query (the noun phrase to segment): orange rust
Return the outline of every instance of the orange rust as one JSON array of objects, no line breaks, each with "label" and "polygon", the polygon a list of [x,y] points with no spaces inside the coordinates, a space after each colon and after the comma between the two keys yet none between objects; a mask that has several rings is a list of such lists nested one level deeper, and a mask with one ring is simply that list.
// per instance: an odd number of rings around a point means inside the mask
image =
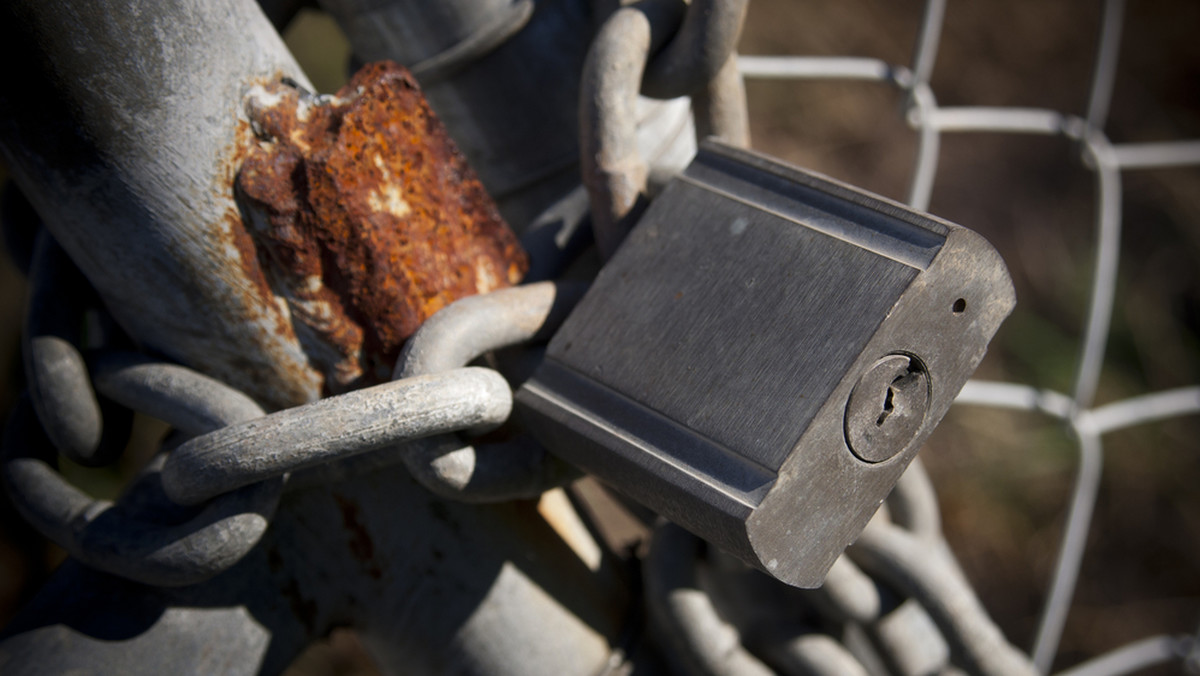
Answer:
[{"label": "orange rust", "polygon": [[224,220],[229,229],[229,243],[237,252],[243,276],[254,288],[258,297],[265,302],[269,302],[273,295],[267,279],[257,261],[257,252],[254,241],[247,231],[239,213],[235,208],[231,207],[227,210]]},{"label": "orange rust", "polygon": [[236,184],[248,215],[259,258],[276,293],[288,299],[295,321],[318,343],[306,345],[313,363],[326,374],[326,391],[335,392],[386,380],[405,340],[434,312],[459,298],[516,284],[527,270],[527,258],[478,179],[429,108],[412,77],[399,65],[385,62],[365,66],[333,99],[311,100],[282,83],[271,86],[250,113],[260,133],[260,144],[246,156]]},{"label": "orange rust", "polygon": [[[279,341],[266,340],[256,343],[255,349],[215,350],[211,353],[221,355],[209,360],[206,353],[192,356],[192,366],[242,389],[270,408],[292,406],[313,398],[322,379],[311,366],[287,354],[260,353],[259,349],[271,350],[299,342],[285,308],[281,308],[258,258],[256,244],[248,233],[241,213],[234,201],[233,188],[236,176],[250,150],[258,145],[254,131],[246,120],[238,119],[235,123],[232,143],[220,153],[216,167],[217,176],[212,195],[215,202],[228,204],[221,219],[209,228],[208,235],[214,239],[214,251],[231,251],[239,268],[228,281],[243,295],[243,302],[237,304],[241,311],[235,320],[270,329],[278,336]],[[205,306],[202,296],[192,308],[203,317],[228,317],[228,304],[218,308]]]},{"label": "orange rust", "polygon": [[344,528],[348,536],[347,545],[352,555],[362,566],[364,571],[372,578],[377,580],[382,578],[383,572],[379,564],[375,559],[375,545],[361,518],[361,511],[357,503],[350,499],[335,493],[333,497],[341,514]]}]

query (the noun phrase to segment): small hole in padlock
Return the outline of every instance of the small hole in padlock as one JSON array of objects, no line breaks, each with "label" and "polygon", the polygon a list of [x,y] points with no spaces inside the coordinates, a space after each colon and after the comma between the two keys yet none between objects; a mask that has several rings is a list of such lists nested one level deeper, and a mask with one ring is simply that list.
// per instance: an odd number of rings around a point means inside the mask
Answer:
[{"label": "small hole in padlock", "polygon": [[884,422],[894,409],[893,396],[894,398],[894,389],[889,386],[886,392],[882,411],[878,417],[875,424],[878,426],[882,426]]},{"label": "small hole in padlock", "polygon": [[952,304],[952,312],[955,314],[960,314],[965,311],[966,307],[966,300],[963,298],[959,298]]}]

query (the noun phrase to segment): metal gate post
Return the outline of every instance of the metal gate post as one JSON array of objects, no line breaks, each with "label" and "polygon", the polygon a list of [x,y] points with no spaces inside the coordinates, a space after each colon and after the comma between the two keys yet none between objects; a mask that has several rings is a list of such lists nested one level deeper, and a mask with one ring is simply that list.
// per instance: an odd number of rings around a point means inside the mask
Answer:
[{"label": "metal gate post", "polygon": [[3,158],[52,233],[97,289],[120,324],[142,344],[229,383],[273,407],[295,404],[318,397],[321,386],[283,312],[256,284],[253,248],[234,201],[232,181],[252,133],[241,102],[252,85],[285,76],[307,81],[275,32],[252,1],[224,0],[208,4],[184,2],[6,3],[4,48],[9,62],[0,99]]},{"label": "metal gate post", "polygon": [[[102,1],[51,3],[17,0],[3,7],[0,31],[9,65],[0,85],[0,152],[51,231],[96,287],[122,327],[143,345],[245,390],[264,404],[278,408],[316,398],[322,383],[289,323],[286,307],[263,283],[233,195],[233,180],[251,132],[242,101],[253,86],[286,77],[306,86],[305,78],[257,6],[249,0]],[[0,647],[0,665],[7,674],[94,667],[157,673],[184,671],[277,672],[309,640],[342,623],[370,628],[370,646],[388,668],[444,673],[553,674],[593,671],[606,661],[622,598],[611,577],[586,569],[529,502],[486,507],[443,503],[416,486],[401,467],[294,490],[285,496],[265,540],[239,565],[205,583],[172,591],[142,586],[68,564],[9,630]]]}]

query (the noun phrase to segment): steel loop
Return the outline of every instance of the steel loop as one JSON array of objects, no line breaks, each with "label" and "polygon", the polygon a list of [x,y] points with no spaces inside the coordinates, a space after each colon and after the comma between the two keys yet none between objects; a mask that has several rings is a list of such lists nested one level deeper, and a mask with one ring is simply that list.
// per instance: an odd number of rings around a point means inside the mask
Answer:
[{"label": "steel loop", "polygon": [[[1031,661],[1005,640],[974,596],[942,538],[933,488],[921,464],[914,462],[862,536],[833,565],[820,589],[786,590],[765,576],[752,572],[726,555],[707,554],[708,565],[700,566],[704,546],[695,537],[673,526],[657,529],[647,564],[647,600],[672,640],[699,673],[730,673],[725,661],[735,652],[756,655],[781,673],[874,673],[875,665],[902,676],[954,672],[960,666],[970,673],[1031,674]],[[707,646],[697,644],[699,627],[715,636]],[[736,647],[717,650],[731,635],[740,639]],[[764,666],[756,661],[746,668],[751,673]],[[708,576],[702,586],[697,575],[702,568]],[[705,603],[690,598],[682,590],[689,590]]]},{"label": "steel loop", "polygon": [[163,484],[168,496],[181,504],[196,504],[246,485],[313,466],[417,438],[456,430],[492,428],[507,419],[512,407],[511,391],[502,376],[487,368],[465,368],[435,374],[411,377],[327,398],[219,429],[184,443],[168,459],[163,469]]},{"label": "steel loop", "polygon": [[785,640],[771,643],[766,649],[766,657],[782,671],[789,674],[809,674],[813,676],[867,676],[868,672],[858,659],[838,641],[827,634],[814,632],[800,634]]},{"label": "steel loop", "polygon": [[716,676],[769,676],[774,672],[743,647],[738,630],[719,615],[709,595],[703,591],[697,578],[696,563],[705,546],[701,540],[679,526],[664,521],[655,530],[648,555],[644,563],[645,594],[651,615],[664,631],[668,644],[686,672]]},{"label": "steel loop", "polygon": [[878,620],[883,610],[883,602],[874,580],[864,573],[843,554],[836,559],[826,576],[824,583],[819,589],[813,590],[809,595],[821,597],[821,604],[828,607],[839,619],[866,625]]},{"label": "steel loop", "polygon": [[[544,282],[463,298],[431,316],[409,340],[396,365],[393,378],[408,378],[459,368],[487,352],[550,337],[581,297],[587,285],[564,282]],[[465,443],[454,434],[420,439],[389,452],[399,454],[414,477],[428,489],[441,497],[463,501],[488,502],[534,497],[576,475],[574,470],[547,452],[529,437],[521,436],[505,443],[476,446]]]},{"label": "steel loop", "polygon": [[750,147],[750,138],[748,109],[744,81],[739,70],[736,55],[733,55],[705,86],[693,94],[692,101],[698,140],[712,136],[737,147]]},{"label": "steel loop", "polygon": [[637,99],[648,57],[657,47],[664,43],[680,18],[680,4],[672,0],[644,0],[617,10],[602,25],[589,48],[582,75],[580,108],[582,177],[590,198],[595,241],[602,257],[606,259],[612,255],[645,206],[649,169],[637,146]]},{"label": "steel loop", "polygon": [[78,346],[82,338],[85,311],[88,305],[90,285],[49,233],[43,229],[37,239],[31,264],[29,297],[24,323],[24,363],[29,392],[36,415],[54,446],[72,461],[89,466],[106,465],[120,455],[128,434],[128,423],[114,414],[110,433],[105,440],[103,411],[89,378],[87,366]]},{"label": "steel loop", "polygon": [[196,509],[182,509],[163,494],[160,471],[164,458],[161,454],[145,469],[118,503],[92,499],[65,481],[54,469],[54,450],[32,413],[32,405],[24,398],[10,416],[4,439],[3,480],[16,508],[31,525],[85,565],[142,583],[159,586],[181,586],[200,582],[226,570],[242,558],[261,538],[278,503],[283,481],[262,483],[237,491]]},{"label": "steel loop", "polygon": [[871,522],[857,541],[848,551],[852,559],[866,571],[877,576],[895,589],[919,602],[936,624],[949,645],[954,661],[972,673],[987,674],[1036,674],[1030,659],[1008,643],[996,625],[992,622],[957,565],[944,542],[932,543],[888,522],[877,519]]},{"label": "steel loop", "polygon": [[930,616],[919,602],[911,598],[903,599],[889,598],[888,606],[876,620],[861,627],[891,669],[900,676],[922,676],[926,674],[951,672],[951,656],[947,642]]},{"label": "steel loop", "polygon": [[920,459],[916,457],[902,475],[886,501],[891,519],[899,526],[911,532],[915,535],[935,541],[940,541],[942,537],[940,512],[932,482]]},{"label": "steel loop", "polygon": [[160,362],[141,353],[123,352],[98,352],[90,355],[92,381],[99,392],[128,408],[167,422],[178,431],[189,436],[205,434],[229,425],[263,416],[264,410],[247,395],[219,381],[182,366]]},{"label": "steel loop", "polygon": [[595,241],[603,259],[609,259],[647,204],[649,168],[637,147],[638,94],[648,86],[650,95],[693,96],[698,137],[715,135],[734,145],[748,145],[749,135],[744,87],[733,51],[746,9],[745,1],[721,2],[698,0],[686,6],[673,0],[643,0],[618,9],[601,26],[588,51],[581,83],[580,115],[582,176],[590,198]]}]

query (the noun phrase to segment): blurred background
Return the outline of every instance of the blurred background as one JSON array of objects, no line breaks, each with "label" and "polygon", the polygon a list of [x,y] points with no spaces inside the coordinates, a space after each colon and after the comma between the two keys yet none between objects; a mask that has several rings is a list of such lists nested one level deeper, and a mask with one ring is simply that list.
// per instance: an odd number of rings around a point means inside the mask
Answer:
[{"label": "blurred background", "polygon": [[[983,233],[1002,253],[1016,282],[1018,307],[1001,329],[976,377],[1071,392],[1090,293],[1095,247],[1095,176],[1078,161],[1078,149],[1065,138],[974,133],[944,134],[930,212]],[[1056,665],[1063,667],[1151,634],[1194,632],[1200,621],[1200,422],[1194,415],[1105,435],[1104,477],[1080,578]],[[920,455],[932,474],[942,506],[947,537],[988,609],[1014,644],[1029,649],[1055,560],[1078,454],[1063,425],[1036,414],[955,406]],[[1178,169],[1123,172],[1123,233],[1115,310],[1096,404],[1200,382],[1200,166]],[[1006,3],[950,1],[931,85],[940,105],[979,105],[1042,108],[1078,115],[1085,114],[1103,3],[1093,0],[1014,0]],[[901,201],[906,193],[917,138],[900,117],[903,94],[879,84],[754,81],[747,83],[754,147]],[[1105,130],[1113,143],[1200,139],[1200,3],[1151,0],[1128,3],[1111,114]],[[784,0],[753,0],[740,51],[746,54],[812,54],[869,56],[909,65],[924,3],[917,1],[788,2]]]},{"label": "blurred background", "polygon": [[[1008,263],[1017,287],[1018,308],[999,333],[977,377],[1071,392],[1091,286],[1094,253],[1095,177],[1078,159],[1080,149],[1062,137],[973,134],[944,134],[930,212],[978,231],[995,244]],[[1154,633],[1193,633],[1200,620],[1200,421],[1195,415],[1107,434],[1104,478],[1077,591],[1056,664],[1062,667]],[[1013,643],[1029,648],[1052,569],[1077,461],[1077,450],[1063,425],[1036,414],[957,406],[921,452],[939,491],[948,538],[984,603]],[[1122,253],[1117,282],[1117,299],[1097,404],[1200,382],[1200,167],[1124,172]],[[1080,116],[1086,108],[1102,7],[1099,0],[1010,0],[1002,2],[950,1],[932,84],[940,105],[987,105],[1044,108]],[[917,138],[902,119],[903,95],[885,84],[754,80],[747,85],[754,148],[901,201],[906,194]],[[1192,0],[1142,0],[1128,4],[1115,90],[1106,131],[1113,143],[1200,138],[1200,4]],[[924,5],[918,0],[840,0],[836,3],[753,0],[740,49],[743,54],[868,56],[909,65]],[[29,597],[63,556],[22,525],[6,501],[0,507],[0,626]],[[320,91],[332,92],[345,81],[349,49],[333,22],[317,11],[305,9],[284,36]],[[6,257],[0,265],[0,410],[6,414],[22,387],[19,331],[25,280]],[[369,670],[347,635],[337,636],[334,650],[315,657],[319,671],[342,673]],[[122,474],[66,470],[100,496],[116,494]]]}]

